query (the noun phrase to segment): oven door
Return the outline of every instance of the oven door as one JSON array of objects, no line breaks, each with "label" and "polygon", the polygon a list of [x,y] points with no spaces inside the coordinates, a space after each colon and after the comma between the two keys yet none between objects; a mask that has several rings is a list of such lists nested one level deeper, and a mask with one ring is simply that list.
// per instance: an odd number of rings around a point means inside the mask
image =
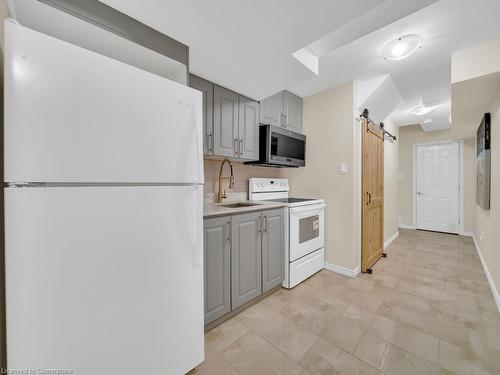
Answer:
[{"label": "oven door", "polygon": [[315,204],[290,208],[290,260],[291,262],[324,247],[324,211],[326,203]]}]

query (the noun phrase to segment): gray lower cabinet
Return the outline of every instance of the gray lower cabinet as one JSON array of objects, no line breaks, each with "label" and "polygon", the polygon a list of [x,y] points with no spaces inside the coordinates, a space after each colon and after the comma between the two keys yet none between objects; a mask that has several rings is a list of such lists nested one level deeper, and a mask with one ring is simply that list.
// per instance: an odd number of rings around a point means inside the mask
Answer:
[{"label": "gray lower cabinet", "polygon": [[284,280],[285,256],[285,230],[284,209],[277,209],[262,212],[262,288],[264,293],[281,284]]},{"label": "gray lower cabinet", "polygon": [[261,212],[251,212],[253,213],[234,215],[231,219],[231,271],[231,286],[232,308],[236,308],[262,294],[262,267],[261,263],[262,259],[261,218]]},{"label": "gray lower cabinet", "polygon": [[238,157],[239,135],[239,125],[238,121],[239,111],[239,95],[232,91],[216,85],[214,87],[214,106],[213,110],[214,124],[214,155],[233,158],[234,157]]},{"label": "gray lower cabinet", "polygon": [[208,219],[204,220],[204,301],[205,325],[231,311],[231,281],[230,276],[231,272],[230,235],[230,217],[225,217]]},{"label": "gray lower cabinet", "polygon": [[254,212],[204,220],[204,292],[205,326],[242,305],[281,284],[284,278],[285,256],[285,215],[284,208]]},{"label": "gray lower cabinet", "polygon": [[214,136],[213,121],[213,104],[214,84],[200,77],[190,74],[189,86],[202,92],[203,99],[202,103],[203,107],[203,147],[204,155],[214,155],[214,141],[213,134]]}]

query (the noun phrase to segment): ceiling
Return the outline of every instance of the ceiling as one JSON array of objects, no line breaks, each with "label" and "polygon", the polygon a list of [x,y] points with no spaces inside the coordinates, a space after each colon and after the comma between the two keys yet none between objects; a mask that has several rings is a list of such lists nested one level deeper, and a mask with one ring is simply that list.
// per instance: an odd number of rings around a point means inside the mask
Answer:
[{"label": "ceiling", "polygon": [[[99,0],[104,3],[190,46],[190,68],[193,73],[258,100],[266,97],[282,89],[287,89],[301,96],[307,96],[352,81],[363,81],[386,75],[390,76],[403,100],[391,115],[397,125],[423,124],[424,118],[432,118],[432,125],[423,130],[437,130],[449,127],[451,92],[450,56],[455,51],[500,37],[500,0],[352,0],[348,1],[316,0],[254,0],[250,1],[214,0],[207,2],[192,0]],[[408,33],[420,34],[424,40],[423,47],[407,59],[400,61],[386,61],[380,55],[380,49],[387,42]],[[16,0],[16,4],[36,4],[38,12],[25,12],[35,25],[46,20],[39,31],[57,34],[57,25],[64,25],[50,17],[38,17],[48,12],[40,2],[33,0]],[[304,49],[318,58],[319,76],[315,74],[291,55],[296,52]],[[429,116],[421,117],[411,115],[407,110],[421,104],[438,105]],[[85,44],[91,36],[87,31],[74,36]],[[161,59],[152,55],[153,69],[162,69]],[[113,43],[101,43],[112,54]],[[116,50],[117,55],[124,53]]]},{"label": "ceiling", "polygon": [[[297,0],[256,0],[249,2],[236,2],[232,0],[214,0],[207,2],[192,0],[144,0],[140,2],[133,0],[100,0],[107,4],[190,46],[190,63],[192,72],[258,100],[285,88],[303,97],[355,80],[365,80],[389,74],[404,100],[390,116],[399,125],[423,124],[424,119],[431,118],[431,126],[423,126],[423,130],[438,130],[450,127],[451,98],[450,57],[453,52],[500,36],[500,0],[360,0],[342,1],[320,0],[303,1]],[[421,35],[424,40],[423,47],[413,55],[403,61],[387,61],[380,56],[380,49],[386,43],[402,35],[412,33]],[[293,57],[291,53],[303,49],[318,57],[319,72],[317,76]],[[421,117],[410,114],[408,109],[421,104],[438,106],[430,115]]]},{"label": "ceiling", "polygon": [[[200,1],[192,0],[100,0],[104,3],[176,39],[190,47],[190,68],[193,73],[258,100],[284,89],[293,87],[316,76],[291,55],[296,51],[327,36],[328,46],[339,46],[351,42],[372,29],[377,29],[436,0],[355,0],[343,1],[321,0],[259,0],[245,1],[223,0]],[[382,5],[384,17],[373,18],[373,13]],[[315,90],[297,90],[298,94],[306,95]],[[319,73],[326,81],[331,73],[325,70],[325,76]],[[388,7],[392,3],[400,6]]]},{"label": "ceiling", "polygon": [[[321,57],[319,63],[319,76],[312,78],[292,87],[292,91],[305,96],[354,80],[365,80],[386,74],[390,74],[403,99],[401,105],[391,114],[391,118],[400,126],[416,124],[423,124],[424,119],[432,118],[432,128],[424,127],[424,130],[437,130],[450,127],[449,118],[451,107],[451,54],[455,51],[475,45],[490,39],[500,37],[500,24],[497,19],[500,12],[500,0],[479,0],[471,1],[441,0],[408,16],[364,36]],[[399,61],[384,60],[380,55],[380,49],[386,43],[404,34],[420,34],[424,40],[423,47],[407,59]],[[413,107],[422,104],[438,106],[429,116],[416,116],[407,112]]]}]

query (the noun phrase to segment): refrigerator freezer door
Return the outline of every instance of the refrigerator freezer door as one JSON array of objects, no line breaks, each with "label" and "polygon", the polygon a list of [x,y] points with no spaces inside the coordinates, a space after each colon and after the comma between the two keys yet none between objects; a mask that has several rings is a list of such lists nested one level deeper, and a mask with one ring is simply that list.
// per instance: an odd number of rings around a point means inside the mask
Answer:
[{"label": "refrigerator freezer door", "polygon": [[204,356],[202,241],[202,186],[165,187],[5,188],[6,236],[7,360],[10,368],[72,368],[75,374],[110,375],[163,374],[184,374],[201,362]]},{"label": "refrigerator freezer door", "polygon": [[203,182],[202,139],[202,101],[201,92],[139,69],[7,21],[5,27],[5,182],[103,182],[182,183]]}]

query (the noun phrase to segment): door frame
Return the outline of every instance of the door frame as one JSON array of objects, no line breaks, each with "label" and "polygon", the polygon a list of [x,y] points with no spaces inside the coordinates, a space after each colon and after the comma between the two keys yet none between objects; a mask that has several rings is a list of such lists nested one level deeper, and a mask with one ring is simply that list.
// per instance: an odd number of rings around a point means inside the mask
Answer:
[{"label": "door frame", "polygon": [[459,157],[459,222],[457,234],[464,235],[464,151],[463,153],[464,145],[464,141],[460,139],[458,140],[448,140],[413,144],[412,149],[412,224],[413,228],[417,229],[417,201],[416,197],[417,189],[417,146],[423,146],[458,143]]}]

